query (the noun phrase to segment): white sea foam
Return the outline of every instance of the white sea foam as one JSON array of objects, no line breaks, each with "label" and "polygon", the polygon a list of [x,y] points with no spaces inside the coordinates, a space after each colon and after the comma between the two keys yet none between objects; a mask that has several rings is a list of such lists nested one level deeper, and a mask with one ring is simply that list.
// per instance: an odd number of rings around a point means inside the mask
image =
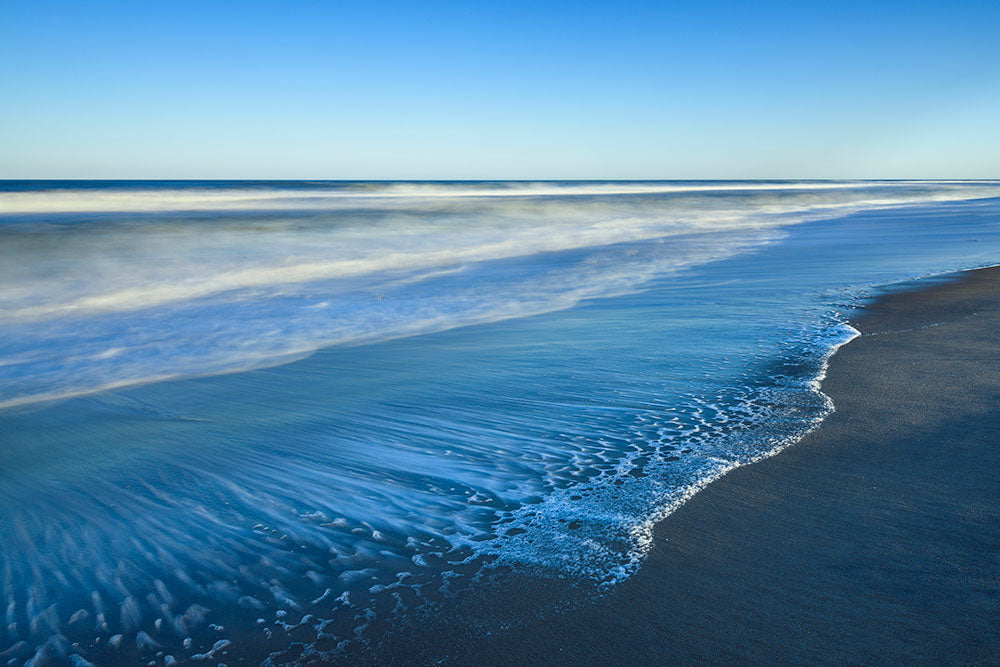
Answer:
[{"label": "white sea foam", "polygon": [[[711,414],[700,423],[662,441],[685,443],[691,452],[679,463],[663,455],[651,455],[656,449],[656,439],[637,447],[613,471],[588,482],[551,492],[539,506],[531,505],[513,514],[505,526],[521,529],[521,533],[496,544],[497,564],[532,564],[547,570],[569,571],[605,586],[614,585],[634,575],[652,546],[654,527],[710,484],[735,469],[774,456],[815,430],[835,408],[831,399],[820,389],[831,359],[839,349],[862,334],[847,323],[837,323],[809,336],[804,354],[807,360],[811,355],[817,371],[808,378],[787,378],[777,387],[764,387],[746,392],[735,404],[726,408],[704,401]],[[742,426],[737,436],[755,445],[743,451],[733,446],[725,425],[731,421]],[[656,427],[668,421],[663,414],[643,419]],[[559,549],[538,549],[539,541],[559,543]],[[573,534],[566,535],[566,522],[572,520],[580,524]],[[644,466],[634,463],[640,459],[650,459]],[[631,476],[634,470],[641,470],[641,478]],[[763,399],[766,409],[754,405]],[[791,413],[799,413],[796,419],[788,419]],[[684,475],[676,474],[681,465]]]},{"label": "white sea foam", "polygon": [[998,181],[978,181],[941,180],[937,181],[887,181],[709,182],[651,182],[619,183],[566,182],[452,183],[430,183],[342,184],[338,187],[299,189],[293,186],[211,188],[197,187],[160,188],[113,190],[48,189],[39,191],[0,192],[0,214],[257,210],[303,210],[335,207],[339,204],[356,206],[355,200],[493,198],[502,197],[571,197],[700,193],[735,193],[849,190],[912,187],[925,188],[937,186],[955,189],[965,186],[996,185]]}]

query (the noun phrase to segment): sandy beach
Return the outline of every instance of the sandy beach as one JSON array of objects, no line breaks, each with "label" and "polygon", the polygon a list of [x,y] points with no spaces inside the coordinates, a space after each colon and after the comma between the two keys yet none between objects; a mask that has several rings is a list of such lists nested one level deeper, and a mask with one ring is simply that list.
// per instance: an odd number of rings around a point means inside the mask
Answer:
[{"label": "sandy beach", "polygon": [[[899,662],[996,663],[1000,658],[1000,446],[996,406],[1000,400],[1000,269],[990,268],[923,283],[875,302],[851,322],[863,334],[833,356],[823,387],[837,409],[816,431],[775,457],[736,470],[711,485],[658,525],[653,550],[638,574],[606,596],[558,614],[546,610],[552,598],[528,581],[503,601],[460,603],[462,618],[452,616],[460,630],[434,629],[434,645],[453,652],[446,662],[467,664],[654,664],[702,662],[803,663],[876,663]],[[518,622],[509,631],[469,638],[476,616],[501,622],[507,613],[493,605],[519,607]],[[415,656],[391,641],[379,658],[402,662]]]}]

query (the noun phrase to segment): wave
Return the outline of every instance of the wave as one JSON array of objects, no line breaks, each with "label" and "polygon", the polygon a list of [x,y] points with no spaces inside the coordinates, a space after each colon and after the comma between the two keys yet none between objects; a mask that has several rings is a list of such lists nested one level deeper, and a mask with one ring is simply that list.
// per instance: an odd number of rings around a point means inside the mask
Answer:
[{"label": "wave", "polygon": [[[68,236],[41,248],[37,229],[8,229],[5,240],[8,271],[0,270],[6,286],[0,294],[0,316],[9,322],[30,321],[59,316],[137,310],[233,291],[420,270],[451,270],[469,264],[663,238],[682,234],[775,228],[862,210],[1000,195],[1000,189],[925,189],[901,194],[892,190],[878,197],[852,191],[877,184],[850,184],[851,192],[835,196],[759,197],[751,200],[707,199],[683,202],[610,202],[592,195],[601,189],[587,188],[588,200],[578,205],[548,205],[524,208],[459,207],[452,210],[431,209],[419,218],[420,206],[408,203],[409,215],[372,221],[365,216],[395,213],[376,206],[362,212],[340,213],[336,225],[294,229],[286,221],[260,222],[239,219],[187,225],[170,219],[161,225],[87,227],[84,231],[98,233],[96,240]],[[42,266],[57,264],[58,291],[47,293],[30,272],[18,273],[26,262],[18,256],[27,248],[51,255],[30,259]],[[791,184],[734,185],[735,190],[846,188],[849,184]],[[180,197],[208,211],[214,195]],[[118,196],[102,192],[93,196],[101,200]],[[157,194],[169,201],[175,194]],[[123,198],[142,198],[131,192]],[[30,194],[45,201],[46,195]]]},{"label": "wave", "polygon": [[[339,184],[352,196],[372,190],[376,198],[346,209],[327,208],[320,215],[289,213],[254,218],[242,211],[214,212],[208,217],[99,218],[69,224],[46,218],[0,225],[0,329],[5,335],[0,347],[0,408],[172,378],[239,371],[282,363],[330,345],[368,343],[568,309],[584,300],[627,293],[673,273],[774,243],[789,226],[860,211],[1000,195],[1000,184],[908,183],[792,183],[632,184]],[[423,196],[428,192],[477,193],[483,190],[516,193],[588,193],[570,200],[539,195],[524,199]],[[73,197],[142,199],[144,191],[82,188]],[[619,195],[631,188],[685,191],[684,196],[666,199]],[[231,191],[205,192],[184,193],[188,205],[231,196]],[[254,199],[288,200],[288,188],[255,188]],[[425,193],[396,207],[395,195]],[[42,201],[50,192],[13,193]],[[179,195],[173,187],[157,194],[167,200]]]},{"label": "wave", "polygon": [[145,188],[141,186],[99,189],[81,189],[53,187],[23,191],[0,191],[0,215],[78,213],[282,210],[307,210],[356,205],[356,200],[495,198],[528,197],[579,197],[629,195],[669,195],[692,193],[732,193],[825,191],[912,187],[926,188],[934,186],[951,188],[996,185],[997,181],[940,180],[936,181],[835,181],[757,182],[576,183],[572,182],[548,183],[543,182],[439,183],[333,183],[324,188],[304,188],[293,185],[248,188],[205,185],[201,186]]},{"label": "wave", "polygon": [[[237,372],[286,363],[332,345],[368,343],[526,317],[571,308],[583,300],[629,293],[654,279],[739,253],[781,238],[775,231],[760,230],[704,237],[683,235],[651,245],[602,248],[573,261],[551,263],[544,258],[519,276],[495,275],[492,266],[388,274],[365,284],[365,293],[356,294],[357,284],[323,281],[264,295],[257,290],[199,303],[188,301],[196,290],[218,287],[218,283],[163,288],[162,293],[136,289],[101,296],[102,301],[87,306],[119,306],[123,310],[134,307],[141,297],[144,312],[79,315],[80,304],[74,303],[44,312],[50,319],[22,318],[18,326],[6,326],[20,368],[6,380],[0,368],[0,384],[8,398],[0,401],[0,409],[181,377]],[[342,265],[305,268],[314,276],[321,271],[344,270]],[[184,297],[180,305],[164,312],[153,307]],[[181,321],[164,341],[163,321]],[[61,362],[52,369],[53,353]]]}]

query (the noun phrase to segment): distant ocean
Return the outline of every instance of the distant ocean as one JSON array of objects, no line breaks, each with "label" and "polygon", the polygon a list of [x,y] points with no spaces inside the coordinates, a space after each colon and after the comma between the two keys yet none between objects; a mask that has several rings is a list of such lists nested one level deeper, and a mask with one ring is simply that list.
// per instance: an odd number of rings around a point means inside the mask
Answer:
[{"label": "distant ocean", "polygon": [[866,299],[911,280],[1000,262],[1000,181],[500,182],[0,182],[0,575],[4,587],[0,658],[131,663],[202,657],[225,663],[230,640],[250,637],[276,663],[299,656],[334,657],[347,646],[372,639],[372,624],[419,613],[484,576],[536,575],[568,578],[599,591],[628,577],[641,565],[653,524],[713,478],[793,444],[834,408],[818,386],[830,352],[857,334],[844,322]]}]

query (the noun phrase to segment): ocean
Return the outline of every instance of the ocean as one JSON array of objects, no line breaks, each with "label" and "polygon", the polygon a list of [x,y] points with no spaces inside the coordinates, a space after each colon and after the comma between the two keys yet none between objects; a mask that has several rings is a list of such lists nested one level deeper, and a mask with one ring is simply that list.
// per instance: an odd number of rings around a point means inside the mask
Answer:
[{"label": "ocean", "polygon": [[858,334],[846,321],[867,300],[920,278],[996,264],[1000,255],[1000,181],[290,182],[0,181],[0,556],[5,602],[0,658],[15,662],[113,663],[226,658],[249,645],[263,661],[330,660],[483,581],[530,575],[572,581],[593,595],[616,585],[641,567],[655,522],[726,471],[776,453],[818,425],[835,408],[820,389],[829,354]]}]

